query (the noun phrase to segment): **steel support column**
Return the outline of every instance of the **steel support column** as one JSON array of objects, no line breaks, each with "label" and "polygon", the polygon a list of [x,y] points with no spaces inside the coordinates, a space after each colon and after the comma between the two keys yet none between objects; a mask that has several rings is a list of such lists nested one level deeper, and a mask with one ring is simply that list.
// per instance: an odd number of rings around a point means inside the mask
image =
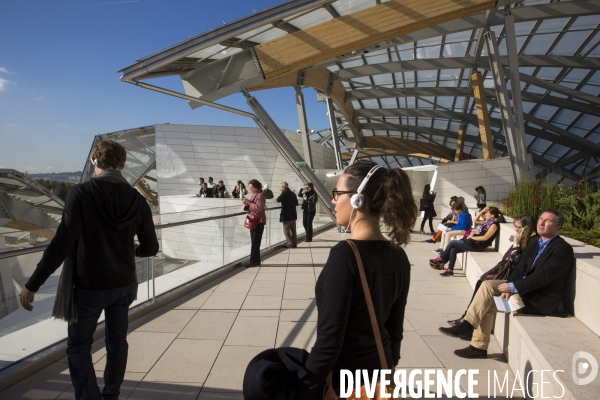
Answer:
[{"label": "steel support column", "polygon": [[[359,152],[359,150],[358,149],[354,149],[353,154],[348,164],[349,166],[353,164],[356,160],[357,156]],[[385,158],[382,157],[384,160],[385,163]]]},{"label": "steel support column", "polygon": [[296,101],[299,121],[302,138],[303,147],[305,160],[310,168],[313,168],[312,153],[310,143],[307,120],[306,115],[305,102],[303,94],[300,86],[294,86],[296,93]]},{"label": "steel support column", "polygon": [[343,168],[339,140],[337,132],[335,117],[335,111],[333,106],[333,102],[329,96],[327,96],[326,101],[329,117],[330,123],[330,127],[332,134],[332,141],[335,154],[336,163],[337,169],[342,170]]},{"label": "steel support column", "polygon": [[519,159],[526,160],[527,155],[527,149],[525,137],[525,131],[523,111],[522,107],[521,88],[519,73],[519,67],[518,54],[514,21],[514,15],[510,14],[504,17],[506,38],[507,53],[509,62],[511,90],[512,97],[513,115],[515,123],[515,131],[516,147],[519,152]]},{"label": "steel support column", "polygon": [[504,71],[500,61],[496,38],[493,31],[487,31],[484,35],[489,55],[490,64],[490,68],[493,75],[495,88],[503,126],[505,139],[507,146],[510,160],[512,165],[514,181],[516,183],[520,181],[522,176],[526,173],[525,164],[525,160],[520,158],[520,154],[516,146],[515,127],[512,109],[505,80]]},{"label": "steel support column", "polygon": [[255,97],[251,96],[247,92],[243,92],[247,100],[247,103],[253,111],[258,119],[264,132],[291,167],[294,172],[305,182],[312,182],[321,202],[325,210],[335,223],[336,219],[334,211],[331,207],[332,196],[309,166],[304,166],[300,167],[295,163],[304,161],[302,157],[262,106]]}]

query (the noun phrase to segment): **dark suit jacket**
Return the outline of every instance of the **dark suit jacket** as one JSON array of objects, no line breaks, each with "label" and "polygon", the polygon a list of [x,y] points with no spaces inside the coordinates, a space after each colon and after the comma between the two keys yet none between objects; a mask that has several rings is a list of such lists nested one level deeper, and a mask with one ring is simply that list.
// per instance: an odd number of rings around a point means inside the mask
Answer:
[{"label": "dark suit jacket", "polygon": [[530,268],[538,252],[539,244],[537,239],[531,240],[524,255],[514,269],[508,281],[513,283],[525,305],[524,312],[530,314],[565,317],[569,314],[565,306],[563,295],[566,283],[574,265],[574,255],[572,247],[561,237],[557,235],[547,246],[534,265]]},{"label": "dark suit jacket", "polygon": [[298,205],[298,201],[296,196],[291,190],[287,189],[275,200],[280,203],[281,203],[282,207],[280,218],[280,222],[289,221],[293,221],[297,220],[297,215],[296,206]]}]

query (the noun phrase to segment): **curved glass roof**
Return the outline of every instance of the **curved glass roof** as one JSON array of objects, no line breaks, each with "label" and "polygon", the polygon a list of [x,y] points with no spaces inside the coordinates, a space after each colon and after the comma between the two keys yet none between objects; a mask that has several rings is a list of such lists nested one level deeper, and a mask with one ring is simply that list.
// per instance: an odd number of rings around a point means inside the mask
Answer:
[{"label": "curved glass roof", "polygon": [[[303,70],[327,67],[347,90],[364,136],[390,136],[436,144],[456,150],[459,126],[466,124],[465,153],[480,159],[483,155],[470,74],[480,71],[483,77],[496,156],[509,155],[490,63],[490,58],[482,34],[489,29],[496,35],[500,63],[505,67],[509,94],[511,87],[505,16],[511,14],[514,21],[526,147],[533,157],[537,177],[553,173],[560,180],[598,180],[600,168],[600,0],[583,0],[565,1],[531,0],[520,1],[498,0],[495,9],[462,17],[376,43],[312,65]],[[377,0],[300,1],[283,4],[203,34],[140,60],[137,64],[123,70],[124,78],[143,79],[184,73],[248,48],[271,43],[277,39],[386,2]],[[383,161],[388,165],[405,167],[430,163],[428,159],[413,157],[383,156]],[[313,136],[314,140],[322,141],[328,133]],[[338,122],[349,122],[340,113]]]}]

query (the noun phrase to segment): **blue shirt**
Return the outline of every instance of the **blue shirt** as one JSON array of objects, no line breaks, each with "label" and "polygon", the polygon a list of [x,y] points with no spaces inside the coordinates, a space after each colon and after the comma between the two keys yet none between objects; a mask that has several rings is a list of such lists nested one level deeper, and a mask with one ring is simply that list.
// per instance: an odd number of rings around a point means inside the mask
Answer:
[{"label": "blue shirt", "polygon": [[465,231],[471,228],[472,224],[472,220],[471,216],[468,212],[464,211],[462,213],[458,215],[458,220],[456,225],[450,229],[454,231],[459,230],[465,230]]},{"label": "blue shirt", "polygon": [[[525,273],[529,271],[533,267],[540,256],[549,243],[558,235],[555,235],[555,236],[545,241],[540,237],[539,241],[538,239],[539,248],[535,258],[534,259],[533,263],[529,266],[525,272]],[[511,289],[511,293],[519,293],[512,282],[510,284]],[[523,279],[526,278],[524,274]]]}]

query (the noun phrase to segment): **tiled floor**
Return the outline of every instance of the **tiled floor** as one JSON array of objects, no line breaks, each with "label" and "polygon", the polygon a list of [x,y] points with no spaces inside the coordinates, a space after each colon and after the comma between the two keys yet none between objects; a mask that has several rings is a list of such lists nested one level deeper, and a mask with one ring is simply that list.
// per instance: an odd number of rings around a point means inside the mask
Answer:
[{"label": "tiled floor", "polygon": [[[125,379],[121,393],[122,399],[242,399],[241,388],[246,365],[259,351],[276,346],[294,346],[310,350],[315,339],[317,314],[314,298],[315,281],[327,259],[331,247],[341,239],[341,234],[330,231],[319,235],[310,243],[301,243],[297,249],[279,251],[265,260],[260,268],[241,269],[131,324],[129,337],[129,357]],[[465,278],[459,275],[445,279],[429,267],[427,260],[434,257],[432,251],[436,246],[424,242],[427,237],[415,233],[406,250],[412,265],[412,280],[404,327],[405,331],[399,368],[433,368],[445,370],[479,369],[479,394],[487,399],[488,374],[500,373],[503,380],[505,371],[509,371],[509,382],[513,382],[512,374],[497,343],[493,338],[487,360],[465,360],[454,356],[453,350],[468,346],[467,342],[439,334],[438,327],[447,326],[446,320],[459,317],[469,302],[472,291]],[[50,366],[0,393],[2,399],[74,399],[66,359]],[[100,384],[105,362],[104,341],[94,343],[93,359]],[[464,378],[460,386],[466,390]],[[507,395],[505,391],[497,396]]]}]

